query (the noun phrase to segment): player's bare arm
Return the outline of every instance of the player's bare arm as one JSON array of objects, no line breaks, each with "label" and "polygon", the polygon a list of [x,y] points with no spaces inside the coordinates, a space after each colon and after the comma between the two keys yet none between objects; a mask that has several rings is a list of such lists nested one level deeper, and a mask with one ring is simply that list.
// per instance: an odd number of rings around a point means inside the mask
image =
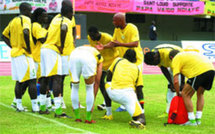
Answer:
[{"label": "player's bare arm", "polygon": [[176,74],[173,79],[174,83],[174,87],[178,96],[181,96],[179,82],[179,74]]},{"label": "player's bare arm", "polygon": [[24,38],[26,45],[27,48],[24,48],[27,52],[31,53],[30,44],[30,38],[29,33],[29,29],[24,29],[23,31],[24,35]]},{"label": "player's bare arm", "polygon": [[62,55],[64,46],[66,35],[66,34],[68,30],[67,26],[64,24],[62,25],[61,26],[61,47],[59,49]]},{"label": "player's bare arm", "polygon": [[176,92],[175,91],[172,79],[171,80],[171,76],[167,68],[162,66],[160,68],[162,72],[170,84],[170,87],[168,88],[170,88],[172,92]]}]

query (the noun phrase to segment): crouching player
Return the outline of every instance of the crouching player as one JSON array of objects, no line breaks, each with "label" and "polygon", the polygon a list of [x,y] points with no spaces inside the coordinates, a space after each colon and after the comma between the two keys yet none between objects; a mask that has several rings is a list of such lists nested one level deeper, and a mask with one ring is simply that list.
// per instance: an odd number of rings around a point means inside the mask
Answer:
[{"label": "crouching player", "polygon": [[[72,105],[75,115],[75,121],[77,122],[81,122],[79,104],[79,98],[78,94],[79,88],[80,78],[81,74],[84,78],[86,86],[86,102],[87,106],[86,111],[86,118],[85,123],[91,124],[96,122],[92,120],[92,114],[94,103],[94,97],[95,97],[97,93],[102,73],[102,65],[103,59],[101,55],[95,48],[88,46],[80,46],[82,47],[78,47],[72,51],[71,56],[70,54],[69,69],[71,78],[72,88],[71,95]],[[95,91],[95,96],[94,95],[94,89]]]},{"label": "crouching player", "polygon": [[128,49],[125,54],[123,58],[116,58],[110,67],[108,71],[107,78],[106,90],[110,98],[110,103],[105,104],[107,105],[106,109],[107,111],[104,119],[111,119],[106,117],[112,117],[111,104],[111,100],[112,100],[124,106],[129,113],[132,117],[133,120],[129,122],[129,123],[131,127],[140,128],[145,128],[146,123],[145,118],[144,112],[142,86],[143,88],[142,81],[142,75],[137,65],[133,64],[136,62],[136,53],[133,49]]}]

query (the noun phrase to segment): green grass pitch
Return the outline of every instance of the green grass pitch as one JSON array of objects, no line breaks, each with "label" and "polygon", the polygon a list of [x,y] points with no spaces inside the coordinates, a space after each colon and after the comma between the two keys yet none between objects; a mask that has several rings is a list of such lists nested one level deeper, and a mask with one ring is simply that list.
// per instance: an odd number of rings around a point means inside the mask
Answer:
[{"label": "green grass pitch", "polygon": [[[202,124],[199,126],[187,126],[167,125],[166,128],[163,124],[167,122],[167,118],[157,118],[158,115],[162,114],[165,110],[166,104],[165,97],[167,89],[167,82],[163,75],[143,75],[144,86],[143,90],[145,98],[145,112],[147,124],[146,129],[142,130],[130,128],[128,122],[132,119],[127,112],[116,112],[114,111],[120,104],[112,103],[113,115],[114,119],[111,121],[102,120],[101,118],[105,113],[105,111],[98,111],[96,106],[93,115],[93,119],[96,120],[96,124],[75,123],[74,118],[74,114],[72,111],[70,95],[71,91],[69,81],[69,77],[66,78],[64,88],[65,86],[64,98],[67,108],[65,112],[73,118],[69,119],[56,119],[53,112],[49,115],[44,115],[34,114],[30,112],[20,113],[16,112],[14,109],[10,108],[10,105],[13,100],[14,96],[14,87],[15,83],[10,76],[1,76],[0,79],[0,134],[72,134],[96,133],[99,134],[143,134],[209,134],[215,133],[215,83],[213,86],[212,90],[208,92],[207,90],[205,93],[205,106],[203,111]],[[85,99],[86,94],[85,87],[82,80],[80,85],[79,96],[80,101],[82,105],[86,106]],[[28,107],[29,110],[31,110],[31,104],[29,96],[27,92],[26,92],[23,98],[23,105]],[[101,93],[99,92],[95,102],[95,106],[102,103],[103,101]],[[85,117],[85,109],[81,109],[81,117],[84,121]],[[193,101],[194,107],[196,104],[196,94],[193,97]]]}]

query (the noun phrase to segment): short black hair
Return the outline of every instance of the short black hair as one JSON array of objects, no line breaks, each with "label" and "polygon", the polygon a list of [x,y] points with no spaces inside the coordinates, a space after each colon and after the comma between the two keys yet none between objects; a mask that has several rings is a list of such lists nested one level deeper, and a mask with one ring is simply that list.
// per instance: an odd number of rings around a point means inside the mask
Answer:
[{"label": "short black hair", "polygon": [[88,29],[88,33],[98,33],[98,28],[94,26],[92,26]]},{"label": "short black hair", "polygon": [[154,58],[155,52],[147,52],[144,56],[144,62],[149,65],[156,59]]},{"label": "short black hair", "polygon": [[173,50],[171,50],[169,54],[169,58],[171,59],[175,57],[180,51],[175,49]]},{"label": "short black hair", "polygon": [[135,63],[137,61],[136,56],[136,52],[132,49],[128,49],[125,53],[123,57],[124,58],[133,63]]},{"label": "short black hair", "polygon": [[61,13],[64,17],[67,13],[73,13],[73,9],[71,1],[67,0],[63,0],[62,2]]},{"label": "short black hair", "polygon": [[32,5],[28,4],[30,3],[24,2],[20,4],[19,7],[20,12],[22,12],[28,8],[28,7]]},{"label": "short black hair", "polygon": [[46,12],[46,10],[42,8],[38,8],[33,12],[32,17],[32,22],[38,22],[38,18],[41,14],[42,15],[43,12]]}]

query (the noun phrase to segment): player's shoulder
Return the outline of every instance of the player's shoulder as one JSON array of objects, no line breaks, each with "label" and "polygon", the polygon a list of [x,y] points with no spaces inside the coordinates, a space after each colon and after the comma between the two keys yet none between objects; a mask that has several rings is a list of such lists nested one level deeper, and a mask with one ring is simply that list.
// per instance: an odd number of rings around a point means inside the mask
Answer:
[{"label": "player's shoulder", "polygon": [[108,38],[112,38],[112,36],[108,33],[104,32],[100,32],[102,37]]}]

